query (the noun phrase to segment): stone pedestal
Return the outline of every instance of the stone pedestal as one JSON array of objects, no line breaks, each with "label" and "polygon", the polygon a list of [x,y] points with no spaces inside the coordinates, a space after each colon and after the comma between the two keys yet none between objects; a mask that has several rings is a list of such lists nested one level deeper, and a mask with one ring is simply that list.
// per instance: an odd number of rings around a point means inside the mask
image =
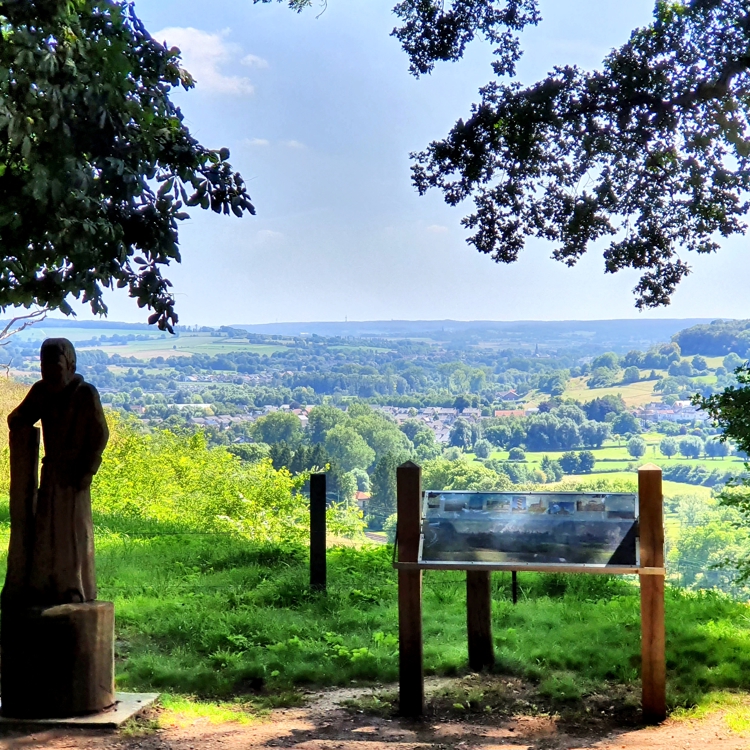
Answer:
[{"label": "stone pedestal", "polygon": [[79,604],[67,604],[50,607],[15,608],[6,606],[2,612],[0,639],[0,686],[3,716],[21,719],[56,718],[95,713],[115,704],[114,679],[114,605],[110,602],[95,601]]}]

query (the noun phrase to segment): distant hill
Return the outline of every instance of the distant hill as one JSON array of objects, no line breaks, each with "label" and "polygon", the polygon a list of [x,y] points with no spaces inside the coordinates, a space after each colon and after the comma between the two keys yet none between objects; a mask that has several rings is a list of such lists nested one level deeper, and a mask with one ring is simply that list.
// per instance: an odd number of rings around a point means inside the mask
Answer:
[{"label": "distant hill", "polygon": [[[685,354],[697,353],[711,355],[735,351],[742,356],[750,355],[750,321],[712,321],[708,319],[621,319],[592,321],[485,321],[417,320],[326,322],[292,322],[261,324],[243,324],[230,326],[258,334],[288,336],[313,335],[332,337],[403,339],[422,339],[456,347],[489,344],[494,347],[533,351],[538,345],[541,353],[553,350],[579,350],[582,355],[592,355],[604,351],[623,353],[633,349],[646,350],[653,345],[677,340]],[[93,336],[128,332],[158,336],[166,336],[154,327],[143,323],[126,323],[110,320],[83,321],[76,319],[49,318],[21,334],[23,339],[36,339],[52,335],[68,336],[73,340],[89,339]]]},{"label": "distant hill", "polygon": [[721,356],[733,352],[742,357],[750,357],[750,320],[716,320],[707,325],[696,325],[680,331],[673,336],[673,340],[679,345],[683,355],[687,356],[697,354],[708,356]]},{"label": "distant hill", "polygon": [[633,349],[646,349],[655,344],[670,341],[675,334],[688,327],[709,323],[711,319],[667,319],[661,320],[625,319],[621,320],[582,321],[456,321],[452,320],[412,321],[405,320],[295,323],[243,324],[232,326],[255,333],[292,336],[303,335],[336,336],[360,338],[425,338],[436,341],[467,340],[490,341],[500,345],[515,348],[523,346],[566,347],[586,346],[596,349],[623,352]]}]

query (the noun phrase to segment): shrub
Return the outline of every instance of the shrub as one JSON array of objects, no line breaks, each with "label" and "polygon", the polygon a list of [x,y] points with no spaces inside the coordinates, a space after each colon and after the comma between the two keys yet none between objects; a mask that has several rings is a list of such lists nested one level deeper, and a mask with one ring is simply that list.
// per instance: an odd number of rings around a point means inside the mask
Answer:
[{"label": "shrub", "polygon": [[477,457],[484,459],[489,458],[492,452],[493,448],[492,444],[486,439],[480,439],[475,443],[474,447],[474,451]]},{"label": "shrub", "polygon": [[582,451],[578,454],[579,470],[582,473],[589,473],[593,471],[596,460],[592,451]]},{"label": "shrub", "polygon": [[559,462],[560,466],[566,474],[574,474],[578,473],[580,465],[578,453],[571,451],[565,453],[560,457]]},{"label": "shrub", "polygon": [[[143,434],[134,423],[120,420],[116,414],[108,413],[111,435],[100,469],[94,480],[92,495],[96,523],[114,524],[123,531],[170,527],[207,532],[237,532],[259,543],[296,542],[306,540],[309,527],[308,499],[301,491],[307,475],[293,477],[286,468],[275,470],[267,458],[252,464],[245,463],[223,447],[209,448],[204,432],[181,436],[166,430]],[[329,529],[334,535],[349,535],[362,533],[361,512],[344,505],[329,508]]]},{"label": "shrub", "polygon": [[699,458],[703,452],[704,446],[703,441],[694,436],[687,436],[679,441],[679,450],[681,454],[687,458]]},{"label": "shrub", "polygon": [[668,458],[670,458],[677,453],[677,441],[672,437],[665,437],[660,444],[660,450],[662,454]]},{"label": "shrub", "polygon": [[627,446],[628,453],[635,458],[641,458],[645,454],[647,447],[646,441],[638,437],[633,437],[628,441]]}]

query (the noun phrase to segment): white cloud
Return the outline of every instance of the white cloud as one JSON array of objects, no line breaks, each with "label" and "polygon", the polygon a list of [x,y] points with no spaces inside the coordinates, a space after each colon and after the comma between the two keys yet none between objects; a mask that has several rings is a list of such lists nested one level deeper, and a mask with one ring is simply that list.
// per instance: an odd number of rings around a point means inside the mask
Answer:
[{"label": "white cloud", "polygon": [[434,224],[426,227],[426,231],[433,234],[443,234],[448,232],[449,228],[442,225]]},{"label": "white cloud", "polygon": [[283,233],[267,229],[265,230],[259,230],[256,234],[256,239],[259,244],[264,245],[276,242],[282,240],[284,237]]},{"label": "white cloud", "polygon": [[246,66],[254,68],[264,69],[269,67],[268,61],[258,56],[251,54],[249,54],[242,58],[241,63]]},{"label": "white cloud", "polygon": [[183,65],[195,79],[197,89],[214,93],[237,95],[250,95],[255,91],[251,80],[243,76],[225,75],[222,71],[223,66],[233,63],[242,52],[239,47],[226,41],[228,30],[217,33],[211,33],[190,27],[168,27],[154,34],[155,39],[181,48]]},{"label": "white cloud", "polygon": [[245,139],[245,144],[255,147],[266,147],[270,145],[270,141],[266,139],[258,138],[253,138],[251,139]]},{"label": "white cloud", "polygon": [[304,144],[296,140],[290,140],[282,142],[289,148],[297,149],[301,149],[306,148]]}]

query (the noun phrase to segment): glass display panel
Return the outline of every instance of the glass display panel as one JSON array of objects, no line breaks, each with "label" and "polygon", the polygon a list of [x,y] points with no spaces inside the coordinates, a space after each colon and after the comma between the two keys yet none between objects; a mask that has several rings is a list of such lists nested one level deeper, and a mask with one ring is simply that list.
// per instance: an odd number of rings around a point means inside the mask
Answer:
[{"label": "glass display panel", "polygon": [[638,565],[637,534],[638,503],[636,494],[544,493],[428,491],[424,493],[421,562],[550,563],[615,565]]}]

